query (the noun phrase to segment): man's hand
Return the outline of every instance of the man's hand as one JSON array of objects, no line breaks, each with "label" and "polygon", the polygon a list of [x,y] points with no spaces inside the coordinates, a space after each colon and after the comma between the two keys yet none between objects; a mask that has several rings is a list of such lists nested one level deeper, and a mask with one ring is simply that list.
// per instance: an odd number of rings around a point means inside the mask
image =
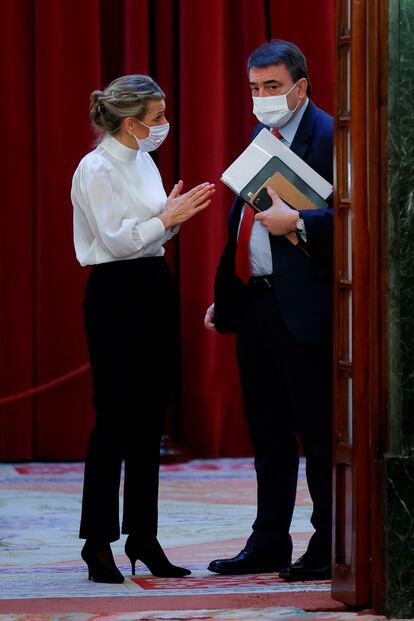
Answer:
[{"label": "man's hand", "polygon": [[270,233],[277,236],[281,236],[296,231],[296,223],[299,217],[299,212],[290,208],[278,195],[272,188],[268,187],[267,190],[268,194],[272,200],[272,207],[255,215],[255,220],[260,222]]},{"label": "man's hand", "polygon": [[209,306],[206,312],[204,323],[205,328],[212,331],[216,331],[216,329],[214,325],[214,302],[213,304]]}]

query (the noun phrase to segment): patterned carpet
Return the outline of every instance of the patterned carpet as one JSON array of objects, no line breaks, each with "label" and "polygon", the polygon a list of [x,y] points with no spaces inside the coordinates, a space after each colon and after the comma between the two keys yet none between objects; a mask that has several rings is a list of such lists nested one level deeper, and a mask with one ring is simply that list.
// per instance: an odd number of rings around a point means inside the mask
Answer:
[{"label": "patterned carpet", "polygon": [[[346,613],[343,605],[330,599],[330,582],[286,584],[274,574],[223,577],[208,572],[206,568],[210,559],[235,555],[243,546],[255,513],[255,479],[252,461],[248,459],[223,459],[219,460],[198,460],[183,464],[166,465],[161,468],[159,538],[172,561],[190,568],[193,575],[179,579],[154,578],[143,565],[137,564],[137,576],[132,580],[128,561],[123,552],[123,539],[113,545],[114,556],[119,567],[127,578],[122,585],[98,584],[87,580],[86,568],[79,555],[82,543],[77,537],[83,472],[83,464],[0,464],[1,549],[0,618],[8,621],[73,620],[204,620],[260,621],[286,617],[290,619],[352,619],[357,613]],[[312,530],[309,521],[311,507],[301,464],[298,498],[293,522],[294,558],[302,554]],[[358,618],[369,620],[375,618],[367,614]]]}]

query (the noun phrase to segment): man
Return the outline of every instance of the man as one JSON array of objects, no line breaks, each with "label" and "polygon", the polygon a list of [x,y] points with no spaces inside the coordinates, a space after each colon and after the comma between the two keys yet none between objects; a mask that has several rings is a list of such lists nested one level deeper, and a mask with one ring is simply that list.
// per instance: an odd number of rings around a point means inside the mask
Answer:
[{"label": "man", "polygon": [[[215,304],[208,309],[205,321],[206,327],[221,332],[237,332],[237,355],[247,421],[254,450],[258,489],[257,517],[244,549],[235,558],[214,560],[208,565],[211,571],[224,574],[239,574],[277,571],[286,580],[329,579],[331,563],[332,476],[331,439],[332,358],[331,349],[331,296],[333,215],[332,208],[299,212],[286,205],[273,190],[267,189],[273,204],[268,210],[255,215],[251,230],[246,222],[255,212],[240,199],[234,201],[229,220],[229,237],[218,267],[215,285]],[[264,127],[268,127],[293,151],[328,181],[332,183],[332,152],[333,120],[308,99],[311,89],[305,58],[297,46],[287,41],[273,40],[257,48],[248,59],[249,81],[254,103],[253,112],[261,123],[254,130],[253,137]],[[306,475],[313,506],[311,521],[315,529],[305,554],[292,564],[292,543],[289,531],[295,502],[298,468],[298,442],[299,437],[306,459]],[[285,236],[294,231],[299,245],[292,244]]]}]

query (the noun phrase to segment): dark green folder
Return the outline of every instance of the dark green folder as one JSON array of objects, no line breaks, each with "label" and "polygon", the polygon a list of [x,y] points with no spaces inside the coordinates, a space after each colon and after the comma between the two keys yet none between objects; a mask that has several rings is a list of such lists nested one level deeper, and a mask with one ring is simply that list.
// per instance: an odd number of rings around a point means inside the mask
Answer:
[{"label": "dark green folder", "polygon": [[[278,172],[290,182],[315,205],[315,209],[324,209],[328,207],[328,202],[325,200],[298,175],[277,156],[273,156],[259,172],[240,192],[240,197],[253,206],[262,210],[259,206],[252,203],[252,195],[255,195],[264,183],[274,174]],[[268,208],[269,204],[263,208]]]}]

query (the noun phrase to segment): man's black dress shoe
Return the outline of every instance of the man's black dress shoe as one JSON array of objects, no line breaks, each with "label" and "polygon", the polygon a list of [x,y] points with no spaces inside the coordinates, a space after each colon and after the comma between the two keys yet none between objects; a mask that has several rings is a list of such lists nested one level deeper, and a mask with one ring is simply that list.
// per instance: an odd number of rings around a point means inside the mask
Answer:
[{"label": "man's black dress shoe", "polygon": [[279,573],[279,577],[287,581],[303,581],[326,580],[331,578],[331,563],[328,559],[316,556],[308,552],[307,552],[294,563]]},{"label": "man's black dress shoe", "polygon": [[278,554],[270,555],[268,549],[266,552],[257,550],[253,548],[246,547],[236,556],[232,558],[214,560],[209,564],[208,569],[213,572],[221,574],[234,575],[262,573],[275,572],[279,571],[283,568],[289,566],[291,559],[290,553],[282,555]]}]

